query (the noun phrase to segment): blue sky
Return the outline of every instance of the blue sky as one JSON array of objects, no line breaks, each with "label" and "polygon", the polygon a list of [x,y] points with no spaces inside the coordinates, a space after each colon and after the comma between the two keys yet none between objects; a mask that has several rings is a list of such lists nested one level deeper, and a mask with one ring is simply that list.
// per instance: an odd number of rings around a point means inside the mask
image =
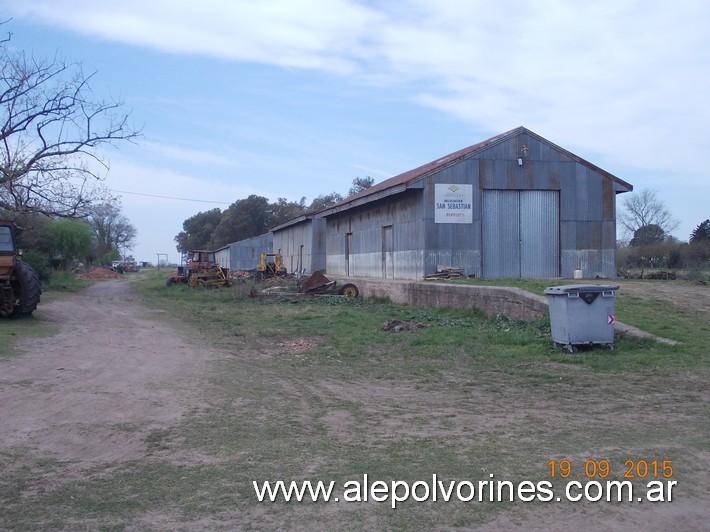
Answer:
[{"label": "blue sky", "polygon": [[[226,206],[251,194],[306,201],[334,191],[344,195],[355,177],[371,176],[377,182],[521,125],[633,184],[636,190],[654,188],[680,223],[674,235],[686,241],[691,230],[710,215],[709,143],[706,132],[710,119],[710,33],[710,3],[701,0],[654,1],[550,1],[404,0],[400,1],[308,0],[247,1],[229,0],[123,0],[119,3],[99,0],[0,0],[0,19],[13,19],[2,27],[13,34],[11,45],[43,57],[58,53],[67,60],[81,62],[86,72],[98,71],[91,84],[97,98],[119,97],[144,135],[136,146],[124,144],[105,152],[111,164],[105,184],[119,195],[123,212],[139,232],[133,254],[138,260],[155,261],[158,253],[167,253],[171,261],[179,261],[173,238],[182,228],[182,221],[201,211]],[[203,200],[185,201],[154,196]]]}]

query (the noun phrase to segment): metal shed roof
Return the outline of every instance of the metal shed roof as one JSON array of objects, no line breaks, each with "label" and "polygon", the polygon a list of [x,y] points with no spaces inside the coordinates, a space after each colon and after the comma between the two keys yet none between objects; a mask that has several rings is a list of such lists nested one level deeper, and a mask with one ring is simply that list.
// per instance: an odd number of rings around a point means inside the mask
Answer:
[{"label": "metal shed roof", "polygon": [[328,216],[379,199],[402,192],[431,173],[461,160],[499,143],[521,134],[525,134],[549,145],[563,153],[571,159],[590,168],[615,182],[618,186],[617,193],[632,191],[633,186],[610,173],[562,148],[522,126],[516,128],[460,150],[454,152],[421,166],[380,182],[318,213],[321,216]]},{"label": "metal shed roof", "polygon": [[271,228],[270,231],[278,231],[297,224],[304,222],[313,218],[312,214],[305,214],[289,220]]}]

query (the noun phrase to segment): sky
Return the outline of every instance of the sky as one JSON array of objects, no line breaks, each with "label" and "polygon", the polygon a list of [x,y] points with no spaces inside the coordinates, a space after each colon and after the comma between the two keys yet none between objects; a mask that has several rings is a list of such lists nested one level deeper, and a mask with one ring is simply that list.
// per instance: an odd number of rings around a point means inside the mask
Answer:
[{"label": "sky", "polygon": [[[103,183],[117,196],[122,212],[137,229],[136,243],[129,252],[139,261],[180,260],[174,239],[190,216],[254,195],[311,203],[316,196],[337,192],[345,196],[354,178],[371,176],[376,183],[521,125],[632,184],[636,190],[653,189],[680,224],[673,234],[681,240],[710,215],[710,142],[706,133],[710,118],[710,2],[703,0],[518,1],[432,0],[186,0],[0,0],[0,20],[10,20],[1,27],[12,34],[10,45],[39,57],[60,56],[70,62],[80,62],[85,73],[97,72],[90,83],[95,99],[117,98],[142,134],[136,144],[121,143],[103,150],[111,165]],[[617,209],[623,209],[624,194],[617,196]]]}]

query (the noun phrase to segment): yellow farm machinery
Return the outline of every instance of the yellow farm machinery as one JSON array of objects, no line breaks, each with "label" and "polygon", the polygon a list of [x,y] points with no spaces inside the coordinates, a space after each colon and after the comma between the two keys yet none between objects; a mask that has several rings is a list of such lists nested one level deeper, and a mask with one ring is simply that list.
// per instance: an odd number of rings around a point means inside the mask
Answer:
[{"label": "yellow farm machinery", "polygon": [[283,263],[283,256],[279,253],[269,253],[265,252],[261,253],[259,265],[257,265],[255,278],[257,280],[261,280],[265,278],[287,276],[287,270]]},{"label": "yellow farm machinery", "polygon": [[13,223],[0,220],[0,316],[29,315],[35,310],[40,300],[41,286],[37,273],[26,263],[21,260],[20,254],[16,249],[13,236]]},{"label": "yellow farm machinery", "polygon": [[217,262],[215,256],[215,252],[202,250],[188,251],[184,266],[179,266],[176,271],[167,278],[166,285],[171,286],[175,284],[186,284],[191,288],[201,287],[210,288],[218,288],[230,285],[227,268],[222,268]]}]

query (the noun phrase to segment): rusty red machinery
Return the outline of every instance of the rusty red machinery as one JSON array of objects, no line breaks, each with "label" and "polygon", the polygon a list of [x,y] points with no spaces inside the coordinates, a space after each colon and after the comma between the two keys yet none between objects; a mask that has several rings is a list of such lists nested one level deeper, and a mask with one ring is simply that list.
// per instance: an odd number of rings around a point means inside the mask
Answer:
[{"label": "rusty red machinery", "polygon": [[228,269],[222,267],[217,263],[214,251],[200,250],[192,250],[187,252],[183,266],[179,266],[166,280],[166,285],[171,286],[175,284],[187,284],[190,288],[203,287],[218,288],[230,285],[228,274]]}]

